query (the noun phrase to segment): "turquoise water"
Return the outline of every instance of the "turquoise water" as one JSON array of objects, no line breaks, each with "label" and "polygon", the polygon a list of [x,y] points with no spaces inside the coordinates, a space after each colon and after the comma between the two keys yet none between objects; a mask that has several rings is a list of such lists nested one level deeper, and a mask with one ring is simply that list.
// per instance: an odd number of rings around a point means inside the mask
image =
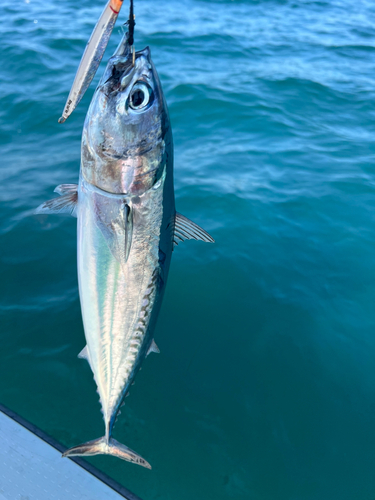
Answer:
[{"label": "turquoise water", "polygon": [[[204,1],[136,0],[136,47],[150,45],[169,106],[174,135],[177,209],[209,231],[217,241],[215,245],[187,241],[174,252],[168,287],[155,337],[162,354],[148,357],[115,427],[115,437],[143,455],[154,467],[150,471],[110,457],[93,457],[91,462],[146,500],[241,500],[375,500],[375,262],[374,258],[375,6],[371,1],[332,0]],[[104,428],[90,368],[76,356],[85,345],[78,298],[76,268],[76,221],[70,218],[32,215],[33,208],[52,196],[55,185],[77,181],[80,157],[80,134],[94,85],[66,124],[57,124],[88,37],[102,9],[102,1],[27,2],[1,2],[0,125],[1,129],[0,310],[1,314],[0,401],[69,446],[101,436]],[[116,27],[105,57],[106,61],[120,38]],[[125,6],[120,21],[128,17]]]}]

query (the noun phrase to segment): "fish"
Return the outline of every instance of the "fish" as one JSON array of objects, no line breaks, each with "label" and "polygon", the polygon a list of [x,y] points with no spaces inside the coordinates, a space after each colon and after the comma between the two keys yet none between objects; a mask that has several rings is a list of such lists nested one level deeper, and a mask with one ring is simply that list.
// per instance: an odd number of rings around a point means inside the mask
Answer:
[{"label": "fish", "polygon": [[204,229],[176,211],[173,175],[173,139],[167,105],[149,47],[134,53],[126,32],[109,61],[89,106],[82,133],[81,164],[78,184],[62,184],[54,190],[60,196],[41,204],[35,212],[40,214],[63,213],[77,217],[77,259],[79,292],[85,336],[87,344],[78,357],[87,359],[96,383],[102,409],[105,431],[103,436],[67,450],[62,456],[88,456],[100,454],[112,455],[150,469],[150,464],[137,453],[112,437],[114,424],[123,400],[148,354],[159,351],[154,339],[154,332],[167,281],[173,249],[181,242],[191,239],[214,243],[213,239]]}]

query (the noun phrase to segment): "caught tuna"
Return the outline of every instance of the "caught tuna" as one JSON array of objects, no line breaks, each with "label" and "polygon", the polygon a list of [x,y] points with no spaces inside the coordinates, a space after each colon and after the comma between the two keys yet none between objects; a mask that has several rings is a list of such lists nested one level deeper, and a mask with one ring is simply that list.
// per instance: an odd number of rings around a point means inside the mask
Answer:
[{"label": "caught tuna", "polygon": [[81,165],[79,185],[59,185],[55,191],[62,196],[46,202],[37,209],[37,213],[70,213],[78,218],[78,239],[77,243],[79,292],[87,346],[80,355],[88,360],[97,386],[103,413],[105,428],[104,436],[68,450],[64,456],[108,454],[151,468],[147,461],[129,448],[113,439],[112,430],[121,403],[148,353],[158,351],[153,335],[167,280],[173,247],[181,241],[191,239],[214,242],[209,234],[185,217],[176,213],[173,180],[173,152],[172,133],[166,104],[159,79],[148,48],[135,53],[135,59],[126,34],[107,66],[94,95],[86,117],[82,138]]}]

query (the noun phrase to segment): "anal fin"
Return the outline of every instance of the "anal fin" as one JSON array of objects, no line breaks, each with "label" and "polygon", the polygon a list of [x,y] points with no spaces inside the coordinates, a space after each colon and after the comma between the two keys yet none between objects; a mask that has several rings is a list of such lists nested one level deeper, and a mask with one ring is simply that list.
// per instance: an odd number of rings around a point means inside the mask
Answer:
[{"label": "anal fin", "polygon": [[91,364],[88,349],[87,344],[80,352],[78,355],[78,358],[83,359],[85,359],[89,364],[91,368]]}]

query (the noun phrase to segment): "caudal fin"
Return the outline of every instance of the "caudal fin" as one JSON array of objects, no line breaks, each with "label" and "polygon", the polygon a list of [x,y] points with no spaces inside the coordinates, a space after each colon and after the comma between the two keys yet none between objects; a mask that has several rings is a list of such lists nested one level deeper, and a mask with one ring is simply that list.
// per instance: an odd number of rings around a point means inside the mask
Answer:
[{"label": "caudal fin", "polygon": [[142,466],[151,469],[151,465],[139,455],[131,449],[112,438],[111,437],[107,443],[105,436],[85,443],[71,448],[62,454],[63,457],[78,456],[91,456],[99,454],[111,455]]}]

